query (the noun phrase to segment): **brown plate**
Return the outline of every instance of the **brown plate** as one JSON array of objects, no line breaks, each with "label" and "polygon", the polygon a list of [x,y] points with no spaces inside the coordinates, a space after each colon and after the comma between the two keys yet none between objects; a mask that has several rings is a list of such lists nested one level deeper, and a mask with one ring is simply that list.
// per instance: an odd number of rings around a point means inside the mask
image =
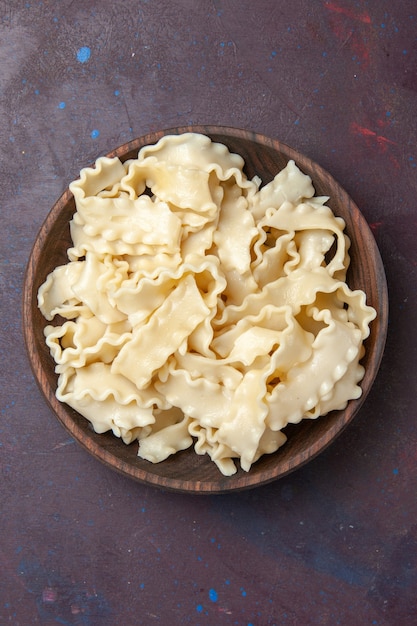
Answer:
[{"label": "brown plate", "polygon": [[274,454],[263,456],[247,473],[239,469],[233,477],[223,477],[208,456],[198,456],[192,448],[177,454],[158,464],[153,464],[137,457],[137,443],[127,446],[111,433],[96,434],[86,419],[66,405],[56,399],[57,376],[54,371],[54,362],[45,343],[43,332],[46,323],[37,306],[37,291],[54,267],[68,262],[66,251],[71,245],[69,222],[75,210],[74,198],[67,189],[50,211],[39,232],[30,255],[25,277],[23,307],[24,335],[30,361],[37,383],[53,411],[71,435],[95,457],[114,469],[141,482],[176,491],[196,493],[222,493],[250,488],[264,484],[283,476],[305,464],[328,446],[351,421],[363,403],[377,374],[385,344],[388,316],[388,300],[386,280],[382,261],[372,233],[358,207],[333,178],[317,164],[279,141],[249,131],[215,126],[188,126],[148,134],[115,149],[108,156],[117,156],[123,161],[135,157],[142,146],[156,143],[163,135],[196,132],[208,135],[213,141],[223,143],[233,152],[240,154],[246,162],[245,172],[250,178],[257,174],[265,184],[293,158],[302,171],[311,177],[317,194],[330,196],[329,205],[335,213],[346,221],[346,232],[351,240],[351,263],[348,274],[348,284],[353,289],[362,289],[367,295],[367,303],[377,310],[378,316],[371,324],[371,333],[365,343],[366,354],[362,362],[366,372],[361,384],[363,392],[359,399],[350,401],[346,409],[332,412],[316,420],[306,420],[285,429],[288,439],[287,443]]}]

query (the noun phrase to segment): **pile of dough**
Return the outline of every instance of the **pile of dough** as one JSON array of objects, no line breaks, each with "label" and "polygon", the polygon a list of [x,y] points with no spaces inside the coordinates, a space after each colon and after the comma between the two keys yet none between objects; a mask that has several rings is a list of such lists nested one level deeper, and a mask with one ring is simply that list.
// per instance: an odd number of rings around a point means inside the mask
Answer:
[{"label": "pile of dough", "polygon": [[328,197],[316,197],[311,180],[291,161],[265,187],[257,177],[250,181],[244,174],[244,159],[203,135],[188,133],[176,136],[164,136],[157,144],[143,147],[136,158],[123,163],[117,158],[100,157],[93,168],[85,168],[70,186],[77,208],[70,225],[73,246],[68,249],[68,263],[55,269],[38,291],[38,305],[45,318],[56,323],[47,326],[44,333],[59,376],[56,396],[88,419],[98,434],[110,430],[127,444],[139,440],[138,456],[155,463],[193,445],[196,454],[208,454],[224,475],[236,473],[235,458],[246,472],[261,455],[274,452],[285,442],[284,426],[346,407],[348,401],[361,395],[363,344],[376,313],[367,303],[363,291],[351,291],[346,283],[349,241],[344,232],[345,224],[326,204]]}]

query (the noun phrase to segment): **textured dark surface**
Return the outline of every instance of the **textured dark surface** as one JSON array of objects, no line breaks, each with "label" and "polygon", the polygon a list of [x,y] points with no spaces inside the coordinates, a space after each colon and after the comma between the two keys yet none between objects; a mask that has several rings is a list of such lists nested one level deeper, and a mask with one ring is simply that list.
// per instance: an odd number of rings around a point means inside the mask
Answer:
[{"label": "textured dark surface", "polygon": [[[332,625],[415,625],[417,610],[417,502],[416,353],[417,115],[417,10],[414,0],[390,1],[187,1],[15,2],[0,2],[1,290],[2,324],[1,328],[0,515],[0,624],[134,625],[143,624]],[[34,238],[49,209],[81,167],[132,138],[160,128],[199,123],[243,127],[275,137],[308,155],[331,173],[355,200],[373,229],[385,265],[390,294],[390,322],[386,350],[379,376],[359,415],[337,441],[309,465],[273,484],[235,495],[197,497],[166,493],[133,483],[94,460],[68,436],[49,410],[32,377],[22,338],[21,289],[25,267]]]}]

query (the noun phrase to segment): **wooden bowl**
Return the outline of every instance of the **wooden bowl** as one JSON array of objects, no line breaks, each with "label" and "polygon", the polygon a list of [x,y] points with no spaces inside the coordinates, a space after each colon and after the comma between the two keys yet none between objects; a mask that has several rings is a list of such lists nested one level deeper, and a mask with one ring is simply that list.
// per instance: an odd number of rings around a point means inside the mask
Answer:
[{"label": "wooden bowl", "polygon": [[300,424],[288,426],[285,431],[289,441],[274,454],[263,456],[247,473],[239,469],[233,477],[224,477],[207,455],[198,457],[192,448],[177,454],[158,464],[153,464],[137,457],[137,442],[128,446],[111,433],[96,434],[86,419],[66,405],[57,400],[55,394],[57,382],[53,360],[45,343],[43,332],[46,323],[37,306],[37,291],[49,273],[57,266],[67,262],[66,250],[71,245],[69,222],[75,210],[74,198],[67,189],[53,207],[43,224],[35,241],[26,270],[23,305],[24,333],[29,358],[37,383],[53,411],[70,434],[94,456],[107,465],[125,475],[144,483],[175,491],[212,494],[247,489],[275,480],[302,466],[327,447],[351,421],[363,403],[376,376],[383,353],[387,329],[388,308],[387,285],[382,261],[373,236],[362,214],[348,195],[326,171],[306,157],[280,142],[252,132],[216,126],[190,126],[152,133],[132,141],[112,151],[108,156],[118,156],[122,161],[135,157],[142,146],[155,143],[165,134],[178,134],[191,131],[206,134],[214,141],[223,143],[233,152],[240,154],[246,162],[246,173],[250,178],[257,173],[265,184],[293,158],[302,171],[311,177],[317,194],[330,196],[329,207],[346,221],[346,231],[351,240],[351,263],[348,275],[349,286],[353,289],[363,289],[367,295],[367,302],[377,310],[378,316],[371,324],[371,333],[365,344],[366,354],[362,362],[366,370],[361,385],[363,392],[359,399],[350,401],[346,409],[332,412],[316,420],[303,420]]}]

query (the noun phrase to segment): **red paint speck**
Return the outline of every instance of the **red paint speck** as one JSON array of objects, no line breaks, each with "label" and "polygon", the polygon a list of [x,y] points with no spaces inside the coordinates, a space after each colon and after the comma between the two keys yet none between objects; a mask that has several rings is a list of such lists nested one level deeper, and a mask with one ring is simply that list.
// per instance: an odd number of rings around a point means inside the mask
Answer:
[{"label": "red paint speck", "polygon": [[359,21],[366,24],[371,24],[371,18],[369,14],[365,12],[361,13],[355,13],[353,10],[339,5],[334,2],[325,2],[325,8],[335,13],[341,14],[354,20]]},{"label": "red paint speck", "polygon": [[377,221],[369,224],[370,227],[373,232],[376,232],[383,224],[383,222],[381,221]]},{"label": "red paint speck", "polygon": [[398,160],[395,156],[391,155],[389,157],[390,161],[395,169],[397,171],[401,169],[401,168],[400,164]]},{"label": "red paint speck", "polygon": [[365,68],[368,66],[370,59],[370,50],[367,41],[366,33],[361,28],[357,28],[353,21],[359,22],[366,25],[371,24],[371,19],[369,15],[365,13],[356,13],[351,9],[342,7],[334,2],[326,2],[324,6],[330,11],[329,20],[329,25],[333,33],[339,41],[341,45],[341,49],[347,47],[351,50],[353,55],[352,59],[355,60]]},{"label": "red paint speck", "polygon": [[377,126],[380,128],[384,128],[390,125],[390,120],[386,119],[378,119],[376,122]]},{"label": "red paint speck", "polygon": [[361,126],[355,122],[352,122],[350,127],[352,134],[359,135],[367,139],[374,141],[380,148],[382,152],[386,152],[388,145],[396,145],[395,142],[389,139],[382,135],[377,134],[376,132],[366,127]]},{"label": "red paint speck", "polygon": [[58,596],[57,592],[54,588],[48,587],[47,587],[43,589],[42,594],[42,600],[44,603],[51,604],[56,602]]}]

